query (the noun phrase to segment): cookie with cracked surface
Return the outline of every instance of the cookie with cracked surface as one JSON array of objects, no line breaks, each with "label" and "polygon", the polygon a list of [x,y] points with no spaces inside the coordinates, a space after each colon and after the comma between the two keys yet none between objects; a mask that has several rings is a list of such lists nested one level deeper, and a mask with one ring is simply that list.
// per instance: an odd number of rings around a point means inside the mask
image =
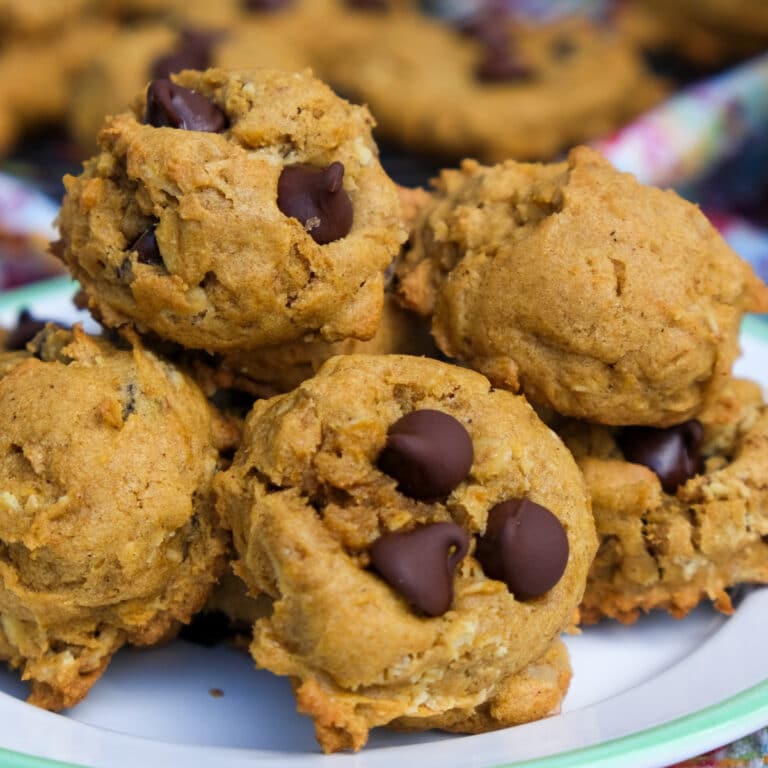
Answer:
[{"label": "cookie with cracked surface", "polygon": [[549,164],[504,163],[489,168],[466,160],[459,170],[445,170],[439,178],[434,203],[425,209],[411,236],[412,246],[399,267],[398,291],[406,304],[432,317],[432,332],[441,350],[487,375],[495,385],[524,392],[532,401],[566,415],[600,423],[665,426],[685,421],[715,399],[738,353],[738,328],[743,312],[768,309],[768,289],[703,216],[699,208],[673,193],[641,184],[631,175],[618,172],[598,152],[581,146],[571,151],[566,161]]},{"label": "cookie with cracked surface", "polygon": [[[234,567],[253,592],[264,592],[274,600],[271,616],[256,621],[251,651],[258,665],[293,679],[299,711],[314,718],[317,737],[325,751],[363,747],[371,728],[381,725],[473,731],[504,727],[525,718],[510,702],[509,691],[540,674],[527,666],[553,650],[552,643],[571,622],[596,545],[588,498],[580,475],[565,448],[522,398],[494,388],[478,373],[429,359],[394,355],[332,357],[315,376],[290,393],[256,403],[246,422],[243,441],[229,470],[217,478],[218,509],[233,531],[237,557]],[[568,683],[563,665],[547,662],[551,698]],[[544,707],[531,698],[525,712],[538,717]]]},{"label": "cookie with cracked surface", "polygon": [[99,338],[87,336],[79,327],[67,332],[49,325],[30,344],[27,353],[13,352],[13,365],[0,366],[0,477],[0,656],[31,683],[30,702],[55,711],[72,706],[82,699],[103,672],[116,650],[125,644],[148,645],[164,639],[201,608],[226,563],[228,538],[219,524],[211,494],[212,477],[219,464],[219,449],[231,448],[236,435],[211,408],[198,388],[177,370],[134,344],[120,349]]},{"label": "cookie with cracked surface", "polygon": [[109,326],[132,322],[137,328],[189,347],[215,352],[250,349],[312,337],[333,341],[349,337],[368,339],[375,333],[382,310],[384,273],[405,238],[395,186],[382,169],[371,134],[373,120],[366,109],[348,104],[308,72],[289,73],[266,69],[233,72],[214,69],[201,72],[187,70],[169,80],[155,80],[130,112],[108,119],[99,136],[101,153],[85,163],[83,175],[64,177],[66,191],[59,220],[63,259],[84,288],[90,305]]},{"label": "cookie with cracked surface", "polygon": [[489,162],[509,159],[549,159],[563,149],[605,134],[662,98],[666,88],[650,74],[632,45],[584,19],[570,18],[542,25],[521,26],[502,19],[480,28],[471,35],[413,11],[371,15],[366,28],[317,51],[316,66],[319,73],[342,92],[368,104],[376,118],[378,134],[413,149],[442,153],[451,157],[477,157]]},{"label": "cookie with cracked surface", "polygon": [[558,431],[575,456],[590,489],[600,546],[588,579],[581,610],[582,622],[593,623],[606,616],[630,625],[642,613],[659,608],[680,619],[701,602],[710,599],[720,612],[733,612],[728,589],[743,583],[768,583],[768,479],[765,471],[768,461],[768,412],[758,385],[742,380],[731,380],[714,406],[701,414],[698,421],[662,430],[632,428],[619,430],[578,422],[561,426]]}]

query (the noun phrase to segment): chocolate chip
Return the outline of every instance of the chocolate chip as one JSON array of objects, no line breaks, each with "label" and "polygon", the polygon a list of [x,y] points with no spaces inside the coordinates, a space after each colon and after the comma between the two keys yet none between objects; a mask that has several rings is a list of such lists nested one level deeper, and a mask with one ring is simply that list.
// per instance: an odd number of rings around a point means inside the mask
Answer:
[{"label": "chocolate chip", "polygon": [[141,263],[156,266],[165,266],[160,252],[155,233],[155,225],[152,225],[141,234],[133,243],[128,250],[138,252],[137,260]]},{"label": "chocolate chip", "polygon": [[394,423],[388,431],[386,444],[378,459],[378,467],[385,473],[397,480],[399,490],[410,498],[429,500],[444,498],[468,476],[473,460],[473,446],[468,432],[458,420],[446,413],[430,409],[412,411]]},{"label": "chocolate chip", "polygon": [[23,309],[20,313],[17,319],[16,326],[9,331],[4,341],[4,348],[9,351],[25,350],[26,346],[46,325],[45,321],[34,318],[27,309]]},{"label": "chocolate chip", "polygon": [[701,423],[694,419],[666,429],[647,427],[626,427],[617,434],[617,441],[626,460],[649,467],[658,477],[665,492],[674,494],[677,488],[699,471],[699,453],[703,438],[703,428]]},{"label": "chocolate chip", "polygon": [[317,168],[306,165],[297,165],[284,168],[278,182],[277,205],[281,212],[287,216],[298,219],[316,242],[322,245],[344,237],[348,234],[352,226],[353,212],[351,200],[342,185],[344,167],[341,162],[334,162],[324,168]]},{"label": "chocolate chip", "polygon": [[292,0],[243,0],[242,6],[245,11],[250,12],[270,12],[284,9],[292,4]]},{"label": "chocolate chip", "polygon": [[155,127],[169,127],[195,131],[220,132],[226,129],[228,123],[224,112],[203,95],[173,83],[167,79],[162,78],[153,81],[148,88],[146,110],[144,122]]},{"label": "chocolate chip", "polygon": [[519,59],[510,43],[505,40],[497,42],[487,42],[485,47],[484,56],[477,67],[475,73],[480,81],[489,83],[498,82],[525,81],[533,79],[535,73],[533,69]]},{"label": "chocolate chip", "polygon": [[572,57],[576,52],[578,47],[572,39],[563,36],[555,39],[552,43],[550,48],[553,58],[559,61],[563,61]]},{"label": "chocolate chip", "polygon": [[528,499],[513,499],[498,504],[490,510],[486,530],[482,537],[478,537],[475,555],[487,576],[505,582],[517,600],[528,600],[542,595],[554,586],[563,575],[569,557],[569,547],[566,532],[557,517],[544,507]]},{"label": "chocolate chip", "polygon": [[346,0],[346,6],[353,10],[374,11],[381,12],[390,10],[390,5],[389,0]]},{"label": "chocolate chip", "polygon": [[430,616],[440,616],[450,608],[453,598],[453,583],[455,570],[468,551],[469,539],[464,530],[454,523],[442,522],[419,526],[407,532],[385,533],[374,542],[370,549],[371,563],[384,580],[418,610]]},{"label": "chocolate chip", "polygon": [[151,68],[151,79],[163,79],[184,69],[204,70],[210,67],[212,59],[212,45],[219,36],[219,33],[209,31],[188,29],[182,31],[173,51],[156,59]]},{"label": "chocolate chip", "polygon": [[460,20],[458,26],[460,33],[468,37],[472,37],[487,44],[496,44],[506,39],[511,16],[504,6],[497,2],[485,2],[480,10]]}]

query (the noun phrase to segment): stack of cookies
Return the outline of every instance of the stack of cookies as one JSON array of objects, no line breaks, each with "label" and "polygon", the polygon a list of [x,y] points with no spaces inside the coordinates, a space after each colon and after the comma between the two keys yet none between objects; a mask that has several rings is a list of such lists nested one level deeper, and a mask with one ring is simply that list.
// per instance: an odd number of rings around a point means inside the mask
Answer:
[{"label": "stack of cookies", "polygon": [[725,588],[744,582],[767,580],[768,485],[767,480],[768,415],[758,385],[731,378],[742,313],[768,310],[768,291],[748,266],[726,244],[697,208],[669,191],[642,186],[630,175],[617,173],[598,153],[579,147],[563,162],[543,166],[510,162],[488,168],[467,160],[459,170],[445,170],[437,181],[434,201],[422,210],[399,270],[398,292],[407,305],[430,317],[436,345],[446,354],[485,374],[495,386],[523,392],[572,449],[588,482],[601,544],[582,603],[582,620],[592,622],[605,615],[632,623],[641,611],[661,607],[680,617],[706,597],[727,613],[732,606]]},{"label": "stack of cookies", "polygon": [[[106,328],[101,338],[47,326],[22,349],[0,355],[0,506],[0,654],[32,682],[32,701],[56,710],[82,699],[120,645],[156,643],[201,609],[219,578],[227,588],[207,604],[254,624],[250,651],[259,666],[292,679],[299,711],[310,715],[324,751],[363,747],[373,726],[481,733],[557,713],[572,674],[561,634],[582,616],[633,618],[637,610],[666,605],[680,613],[707,593],[727,609],[724,587],[741,579],[766,580],[760,516],[765,512],[765,417],[758,392],[730,377],[742,313],[768,308],[768,291],[694,207],[670,192],[643,187],[584,147],[551,166],[508,162],[488,168],[471,161],[441,175],[433,192],[398,189],[380,167],[369,110],[348,103],[306,71],[192,69],[153,80],[128,111],[105,120],[97,152],[78,177],[67,177],[55,251],[82,286],[81,304]],[[741,536],[739,564],[715,533],[724,520]],[[233,588],[226,557],[252,602]],[[631,494],[624,473],[641,476]],[[38,407],[53,392],[57,408]]]},{"label": "stack of cookies", "polygon": [[120,111],[150,81],[185,69],[270,67],[289,70],[310,67],[335,88],[372,107],[380,124],[379,135],[395,140],[402,148],[456,157],[467,155],[496,159],[510,156],[543,159],[575,142],[590,140],[623,124],[662,98],[668,87],[648,69],[635,41],[617,24],[570,18],[535,25],[502,13],[498,3],[488,2],[486,12],[457,24],[422,13],[418,0],[201,0],[55,0],[34,4],[0,0],[0,155],[10,149],[19,136],[39,131],[42,125],[59,125],[89,154],[94,150],[96,134],[105,116]]}]

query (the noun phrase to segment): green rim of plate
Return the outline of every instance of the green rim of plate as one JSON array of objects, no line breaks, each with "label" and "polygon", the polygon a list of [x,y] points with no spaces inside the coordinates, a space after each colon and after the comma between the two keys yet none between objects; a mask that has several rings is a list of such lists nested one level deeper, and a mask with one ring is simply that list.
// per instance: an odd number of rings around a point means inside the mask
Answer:
[{"label": "green rim of plate", "polygon": [[[720,703],[663,724],[623,737],[559,754],[526,761],[498,764],[495,768],[574,768],[587,766],[594,768],[615,764],[618,759],[631,757],[636,760],[664,749],[676,748],[692,757],[697,754],[696,742],[717,740],[716,736],[725,728],[746,719],[768,723],[768,679]],[[68,289],[74,290],[77,284],[66,276],[23,287],[0,296],[0,310],[21,309],[30,301],[39,301],[49,295],[59,294]],[[85,766],[28,755],[0,748],[0,768],[86,768]],[[744,318],[742,330],[747,334],[768,342],[768,316],[749,315]]]},{"label": "green rim of plate", "polygon": [[0,295],[0,310],[19,310],[25,307],[28,303],[41,300],[48,296],[59,295],[70,291],[74,293],[79,284],[67,276],[63,276],[31,284],[8,291]]},{"label": "green rim of plate", "polygon": [[[697,744],[717,742],[717,736],[726,728],[746,719],[768,723],[768,679],[728,699],[694,713],[642,731],[592,746],[527,761],[497,764],[496,768],[598,768],[618,765],[629,758],[636,761],[646,756],[650,757],[662,750],[675,749],[677,756],[673,759],[693,757],[701,753],[701,748]],[[0,749],[0,768],[88,768],[83,765],[61,762]],[[716,748],[719,744],[713,743],[711,748]]]}]

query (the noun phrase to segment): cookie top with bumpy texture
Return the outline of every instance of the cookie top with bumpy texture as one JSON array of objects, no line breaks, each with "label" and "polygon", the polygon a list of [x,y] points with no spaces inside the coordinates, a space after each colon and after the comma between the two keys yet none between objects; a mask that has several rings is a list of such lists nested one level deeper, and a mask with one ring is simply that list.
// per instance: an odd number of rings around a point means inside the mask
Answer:
[{"label": "cookie top with bumpy texture", "polygon": [[108,119],[98,138],[103,151],[86,163],[83,175],[65,177],[66,192],[59,221],[63,259],[85,289],[91,309],[110,327],[128,322],[187,347],[218,351],[253,348],[315,336],[331,341],[346,337],[371,338],[377,327],[383,300],[383,274],[405,237],[395,186],[381,168],[371,133],[373,121],[366,109],[348,104],[308,72],[288,73],[269,69],[229,72],[214,69],[201,72],[187,70],[170,80],[154,81],[134,106],[134,111]]},{"label": "cookie top with bumpy texture", "polygon": [[743,312],[768,309],[768,289],[726,243],[697,207],[672,192],[642,185],[631,175],[618,172],[596,151],[583,147],[572,150],[566,161],[552,164],[522,164],[510,161],[488,168],[467,160],[460,169],[441,173],[433,206],[426,208],[411,237],[413,246],[400,267],[400,293],[408,305],[433,316],[432,327],[439,348],[488,376],[495,385],[524,392],[532,401],[573,417],[614,425],[644,424],[662,426],[684,421],[714,399],[738,353],[738,329]]},{"label": "cookie top with bumpy texture", "polygon": [[11,662],[32,684],[30,702],[52,709],[72,706],[83,697],[105,668],[112,654],[124,643],[146,644],[155,643],[202,606],[223,567],[228,543],[212,507],[211,482],[219,463],[219,450],[232,447],[236,435],[211,408],[198,388],[175,368],[143,350],[138,344],[126,349],[85,334],[78,326],[71,332],[49,326],[30,343],[28,352],[3,353],[0,383],[0,615],[0,657]]},{"label": "cookie top with bumpy texture", "polygon": [[379,133],[407,147],[455,157],[475,157],[491,162],[509,159],[549,159],[564,148],[605,134],[663,98],[664,87],[647,71],[638,53],[625,41],[585,19],[570,18],[539,25],[518,25],[503,17],[480,21],[471,35],[412,10],[368,15],[364,27],[357,18],[350,35],[336,33],[336,44],[318,47],[316,68],[329,83],[370,107],[379,124]]},{"label": "cookie top with bumpy texture", "polygon": [[667,429],[640,428],[616,429],[579,422],[563,423],[557,428],[578,461],[589,486],[601,545],[589,576],[581,608],[582,621],[592,623],[607,616],[632,624],[642,612],[663,608],[679,619],[708,598],[725,614],[734,611],[728,590],[742,583],[768,583],[768,487],[764,470],[768,464],[768,407],[764,404],[760,385],[744,380],[730,380],[715,403],[695,420]]},{"label": "cookie top with bumpy texture", "polygon": [[[499,701],[507,680],[540,657],[573,616],[596,545],[589,501],[580,475],[566,449],[522,398],[491,387],[485,376],[424,357],[351,355],[335,357],[293,392],[256,403],[246,421],[244,438],[230,469],[216,479],[220,511],[232,528],[238,559],[234,568],[254,592],[266,592],[274,601],[272,616],[256,622],[252,652],[259,665],[297,680],[299,710],[314,717],[318,738],[326,751],[364,745],[369,729],[408,715],[408,728],[419,718],[425,728],[450,724],[457,730],[471,730],[479,718],[486,729],[510,724]],[[520,528],[554,540],[552,550],[534,557],[529,549],[514,562],[537,561],[548,578],[532,590],[531,572],[501,575],[494,553],[504,550],[492,528],[502,527],[516,506]]]}]

